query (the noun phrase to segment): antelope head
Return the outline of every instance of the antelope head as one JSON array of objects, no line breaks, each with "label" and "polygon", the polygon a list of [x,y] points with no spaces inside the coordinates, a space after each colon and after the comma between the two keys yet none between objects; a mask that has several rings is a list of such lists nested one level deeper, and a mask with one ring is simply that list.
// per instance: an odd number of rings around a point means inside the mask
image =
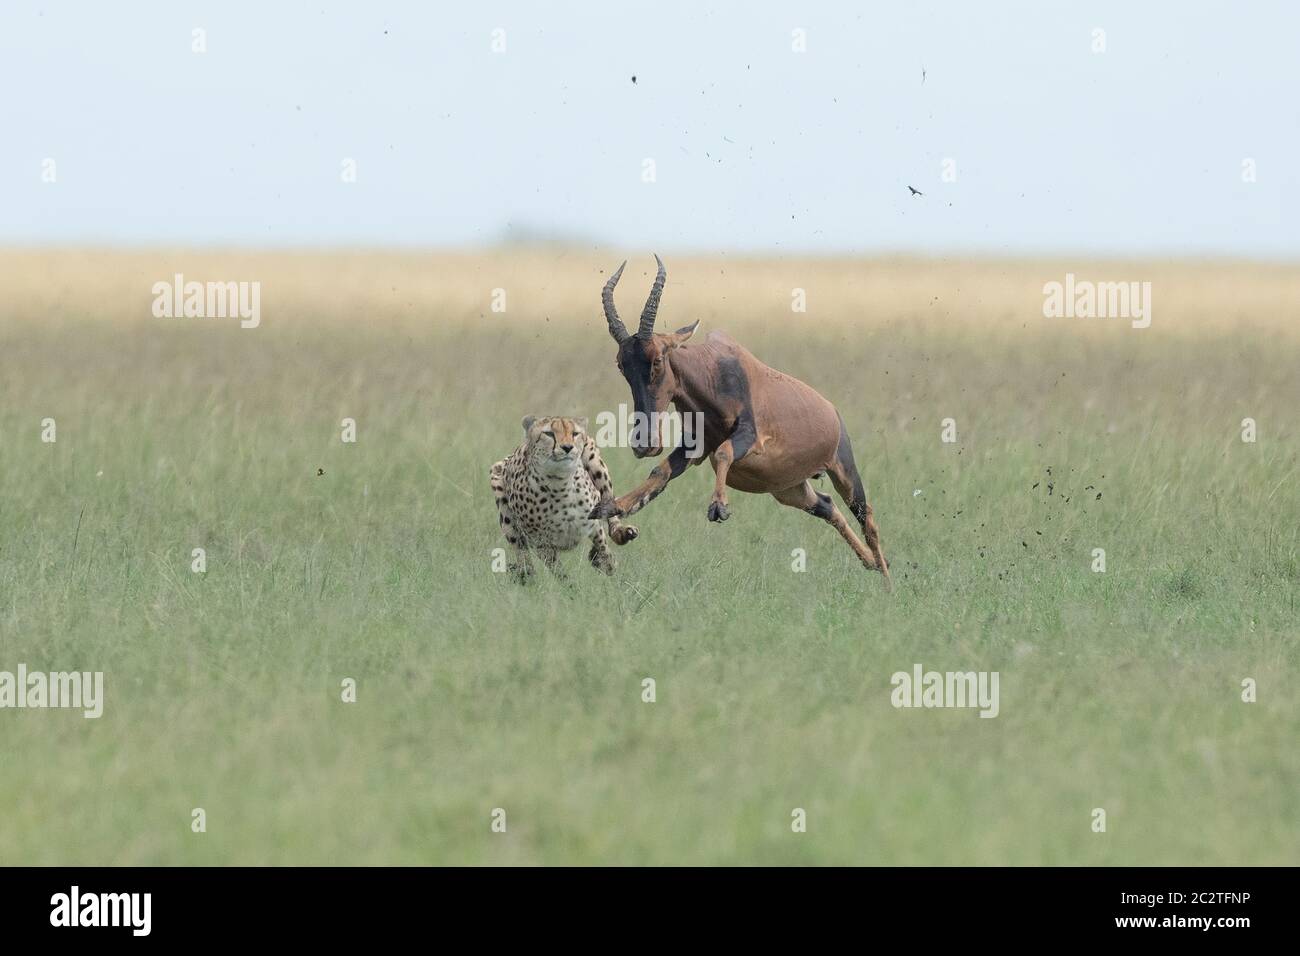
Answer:
[{"label": "antelope head", "polygon": [[648,426],[632,429],[631,440],[633,453],[639,458],[658,455],[663,451],[657,423],[662,422],[661,413],[666,412],[677,390],[677,381],[670,359],[672,351],[689,339],[698,326],[699,321],[670,333],[654,333],[656,316],[666,278],[665,265],[656,254],[657,274],[641,316],[637,332],[631,335],[620,320],[613,299],[613,293],[626,265],[626,260],[610,278],[602,290],[602,302],[610,334],[618,345],[616,365],[630,387],[635,411]]}]

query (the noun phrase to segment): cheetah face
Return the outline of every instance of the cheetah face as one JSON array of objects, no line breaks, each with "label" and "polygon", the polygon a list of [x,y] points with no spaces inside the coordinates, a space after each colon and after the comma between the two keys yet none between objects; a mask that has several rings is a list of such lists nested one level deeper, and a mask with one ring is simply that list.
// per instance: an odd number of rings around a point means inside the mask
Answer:
[{"label": "cheetah face", "polygon": [[581,456],[585,447],[587,422],[585,418],[565,418],[561,417],[535,418],[530,416],[523,421],[530,463],[532,467],[544,474],[555,476],[572,475],[581,464]]}]

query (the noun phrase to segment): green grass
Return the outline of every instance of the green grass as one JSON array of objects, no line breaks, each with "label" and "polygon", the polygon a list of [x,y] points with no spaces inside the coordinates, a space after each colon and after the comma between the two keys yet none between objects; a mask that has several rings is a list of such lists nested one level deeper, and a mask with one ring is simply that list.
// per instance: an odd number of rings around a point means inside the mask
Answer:
[{"label": "green grass", "polygon": [[[0,669],[104,670],[107,701],[99,721],[64,711],[0,711],[0,863],[13,864],[833,863],[838,864],[1291,864],[1300,850],[1297,433],[1297,340],[1220,331],[1186,336],[1116,329],[1112,334],[992,330],[951,324],[794,329],[708,317],[835,400],[848,423],[897,582],[888,595],[826,525],[765,498],[734,493],[729,523],[706,522],[712,472],[692,469],[634,520],[642,532],[606,580],[571,553],[563,581],[542,573],[525,587],[490,571],[499,538],[486,470],[517,443],[522,414],[593,414],[629,400],[589,297],[590,324],[450,319],[418,328],[266,316],[258,331],[201,323],[101,322],[80,311],[2,329],[7,371],[0,386]],[[889,676],[912,668],[1000,671],[1001,714],[891,708]],[[614,448],[605,453],[621,492],[649,467]],[[358,420],[358,444],[339,441],[342,417]],[[1258,444],[1239,441],[1244,416],[1259,421]],[[207,574],[190,573],[190,550],[207,548]],[[957,419],[958,443],[938,441],[943,417]],[[43,417],[57,419],[57,443],[39,442]],[[339,700],[344,677],[358,680],[358,703]],[[808,810],[807,833],[791,833],[792,808]],[[1243,678],[1258,681],[1258,703],[1240,701]],[[494,807],[507,809],[508,832],[490,832]],[[1108,832],[1091,832],[1092,808],[1106,808]],[[206,809],[207,833],[190,832],[193,807]],[[657,680],[657,703],[641,702],[642,678]],[[793,548],[807,549],[808,572],[791,572]],[[1107,573],[1092,573],[1092,548],[1106,549]]]}]

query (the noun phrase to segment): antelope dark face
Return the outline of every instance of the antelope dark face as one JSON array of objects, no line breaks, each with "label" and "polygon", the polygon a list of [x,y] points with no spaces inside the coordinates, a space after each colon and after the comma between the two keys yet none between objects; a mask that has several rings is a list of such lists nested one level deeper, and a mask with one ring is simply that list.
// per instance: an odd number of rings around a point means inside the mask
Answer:
[{"label": "antelope dark face", "polygon": [[699,322],[670,334],[657,334],[653,332],[657,310],[666,278],[665,266],[656,254],[658,271],[635,335],[629,333],[619,318],[613,302],[613,291],[627,263],[625,261],[610,278],[602,291],[602,301],[610,333],[618,345],[616,364],[631,390],[637,423],[630,433],[631,448],[638,459],[662,453],[661,426],[678,388],[669,354],[693,334]]},{"label": "antelope dark face", "polygon": [[662,337],[654,334],[647,340],[631,335],[620,345],[616,360],[617,366],[630,387],[635,411],[638,415],[637,425],[630,433],[631,448],[638,458],[658,455],[662,452],[660,423],[662,419],[658,413],[667,412],[675,389],[676,381],[667,355],[668,351],[658,340]]}]

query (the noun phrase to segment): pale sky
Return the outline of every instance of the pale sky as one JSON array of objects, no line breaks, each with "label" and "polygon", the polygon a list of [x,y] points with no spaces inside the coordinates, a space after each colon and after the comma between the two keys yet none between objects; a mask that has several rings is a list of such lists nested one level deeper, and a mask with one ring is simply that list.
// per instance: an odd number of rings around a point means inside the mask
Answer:
[{"label": "pale sky", "polygon": [[[676,251],[1186,254],[1300,257],[1300,55],[1300,5],[1284,2],[793,2],[789,3],[359,2],[4,0],[0,7],[0,243],[172,245],[482,247],[511,234],[554,236],[610,246]],[[344,159],[356,162],[356,182],[341,181]],[[195,28],[205,30],[206,53],[192,52]],[[792,50],[796,29],[806,31],[806,53]],[[1095,29],[1104,30],[1105,52],[1093,52]],[[643,182],[645,160],[654,161],[655,182]],[[492,50],[497,29],[504,31],[505,52]],[[1248,159],[1257,181],[1242,181]],[[941,178],[948,158],[956,181]]]}]

